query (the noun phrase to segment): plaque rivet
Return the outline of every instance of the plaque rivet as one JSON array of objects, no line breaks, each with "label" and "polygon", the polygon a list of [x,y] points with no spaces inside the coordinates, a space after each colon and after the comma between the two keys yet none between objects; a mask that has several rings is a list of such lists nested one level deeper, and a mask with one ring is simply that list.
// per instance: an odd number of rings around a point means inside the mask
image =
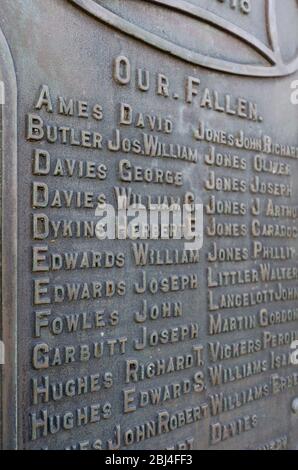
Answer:
[{"label": "plaque rivet", "polygon": [[292,403],[292,409],[293,413],[298,414],[298,398],[295,398]]}]

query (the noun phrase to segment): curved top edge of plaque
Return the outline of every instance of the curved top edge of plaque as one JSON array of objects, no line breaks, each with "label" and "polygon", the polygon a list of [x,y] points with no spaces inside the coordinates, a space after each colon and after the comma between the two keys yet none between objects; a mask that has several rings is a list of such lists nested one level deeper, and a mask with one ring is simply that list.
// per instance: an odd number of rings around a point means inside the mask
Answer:
[{"label": "curved top edge of plaque", "polygon": [[210,57],[182,46],[176,44],[125,19],[93,0],[68,0],[101,21],[147,44],[164,51],[169,54],[195,65],[222,72],[238,75],[254,77],[280,77],[289,75],[298,70],[298,56],[292,62],[286,63],[283,62],[279,46],[276,16],[275,0],[265,0],[267,15],[267,30],[270,47],[267,46],[251,34],[243,29],[211,12],[193,4],[185,0],[149,0],[154,4],[165,7],[168,7],[189,16],[193,17],[215,27],[220,30],[226,32],[247,44],[267,60],[269,66],[237,63],[226,60]]}]

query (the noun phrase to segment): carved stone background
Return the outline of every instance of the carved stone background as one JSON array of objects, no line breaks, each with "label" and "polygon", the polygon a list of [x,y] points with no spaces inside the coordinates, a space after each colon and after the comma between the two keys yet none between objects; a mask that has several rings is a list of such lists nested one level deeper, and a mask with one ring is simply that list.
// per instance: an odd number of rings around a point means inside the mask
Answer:
[{"label": "carved stone background", "polygon": [[[249,13],[225,1],[42,0],[2,0],[0,18],[0,79],[5,85],[6,100],[3,108],[2,175],[3,200],[2,205],[2,328],[7,356],[1,382],[2,448],[32,449],[96,448],[113,449],[120,433],[120,449],[252,449],[264,447],[297,449],[297,416],[291,407],[298,394],[298,367],[289,363],[290,339],[298,339],[297,244],[297,107],[291,103],[291,84],[297,77],[297,2],[251,1]],[[197,263],[181,263],[184,241],[148,241],[155,263],[137,267],[131,240],[99,241],[94,237],[55,235],[52,229],[43,239],[33,232],[42,230],[42,216],[52,222],[73,220],[73,231],[77,222],[96,221],[95,207],[77,207],[77,193],[94,192],[93,203],[103,193],[108,203],[115,203],[115,186],[130,189],[144,200],[149,196],[184,198],[190,193],[204,203],[204,244]],[[118,266],[82,269],[43,269],[53,255],[77,253],[80,260],[83,252],[100,252],[104,261],[107,251],[118,255]],[[118,294],[99,299],[54,301],[53,286],[80,285],[105,282],[118,283]],[[124,160],[137,167],[182,173],[183,185],[120,181],[119,164]],[[144,134],[158,139],[163,156],[147,156],[131,151],[112,151],[108,141],[115,138],[115,128],[131,143],[135,138],[143,144]],[[138,294],[134,286],[141,283],[143,274],[148,279],[167,280],[197,279],[198,287],[163,292]],[[173,357],[175,372],[127,381],[125,375],[130,360],[145,364],[163,359],[168,366]],[[135,316],[145,301],[151,306],[169,302],[172,308],[182,304],[182,315],[138,323]],[[64,144],[61,129],[56,143],[29,132],[32,115],[41,117],[45,126],[74,128],[75,138],[67,130]],[[147,117],[144,128],[135,125],[138,112],[172,122],[173,130],[169,135],[156,127],[150,131]],[[63,398],[55,400],[40,395],[34,402],[34,384],[45,385],[48,379],[50,385],[62,383]],[[173,342],[138,348],[143,330],[172,335]],[[272,314],[291,310],[294,320],[265,326],[258,322],[262,308]],[[103,357],[79,362],[79,347],[104,343]],[[115,60],[130,61],[131,81],[121,85],[115,74]],[[76,143],[82,130],[102,137],[102,149]],[[121,103],[132,106],[134,117],[132,125],[119,124]],[[59,96],[75,102],[74,117],[59,113]],[[217,366],[237,378],[215,385],[211,376]],[[248,148],[223,143],[225,133],[236,139],[242,132],[248,139]],[[220,138],[220,143],[198,138],[199,122]],[[67,175],[66,160],[73,160],[74,176],[54,176],[58,159]],[[96,163],[106,177],[86,177],[86,162]],[[151,78],[148,91],[140,90],[137,80],[139,69]],[[229,331],[210,332],[212,321],[220,315]],[[66,332],[67,320],[78,314],[78,332]],[[37,154],[50,156],[50,170],[37,166]],[[87,102],[89,117],[78,117],[78,101]],[[210,164],[207,155],[225,155],[226,164]],[[229,357],[229,346],[238,343],[243,349],[239,357]],[[106,326],[95,328],[95,312],[102,310]],[[253,248],[260,242],[271,254],[254,256]],[[216,308],[230,296],[242,306]],[[184,145],[186,154],[198,155],[195,163],[177,155]],[[65,351],[72,346],[76,360],[65,365]],[[268,137],[275,148],[251,148]],[[216,412],[214,403],[222,394],[227,408]],[[87,391],[78,395],[78,379],[87,378]],[[47,190],[50,202],[56,197],[56,207],[41,207]],[[227,283],[217,287],[211,283],[226,271]],[[149,392],[151,402],[140,407],[140,392]],[[96,105],[102,106],[103,119],[91,117]],[[223,357],[212,358],[212,348],[224,347]],[[181,264],[166,265],[165,259],[178,255]],[[36,331],[37,319],[49,320],[51,324]],[[119,323],[112,325],[108,323],[114,310],[119,313]],[[52,328],[62,319],[64,331],[55,335]],[[255,230],[266,225],[270,236],[259,236]],[[76,193],[68,208],[64,191]],[[224,257],[212,262],[215,245]],[[291,235],[283,238],[277,234],[284,225]],[[260,270],[269,269],[269,280],[261,279]],[[266,193],[254,192],[257,182],[262,183]],[[73,393],[65,394],[65,385],[74,382]],[[196,363],[195,349],[203,353],[202,362]],[[191,355],[194,364],[187,368],[183,360]],[[169,419],[168,425],[158,427],[161,417]],[[153,396],[164,396],[157,405],[152,403]],[[286,300],[276,300],[281,289]],[[57,190],[62,204],[57,208]],[[252,302],[257,297],[263,298],[257,305]],[[50,348],[50,364],[45,364]],[[218,209],[212,215],[213,201]],[[256,374],[248,371],[262,367]],[[55,366],[53,350],[57,348]],[[96,390],[96,379],[102,388]],[[217,235],[212,234],[215,222]],[[284,390],[277,389],[284,382]]]}]

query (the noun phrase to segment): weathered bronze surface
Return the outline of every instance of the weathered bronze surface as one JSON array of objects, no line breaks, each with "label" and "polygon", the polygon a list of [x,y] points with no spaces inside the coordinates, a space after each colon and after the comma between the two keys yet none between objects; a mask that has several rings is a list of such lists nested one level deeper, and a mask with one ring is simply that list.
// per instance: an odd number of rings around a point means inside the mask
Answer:
[{"label": "weathered bronze surface", "polygon": [[[1,332],[5,347],[5,363],[1,368],[1,448],[34,449],[178,449],[298,449],[298,367],[292,343],[298,339],[297,237],[298,197],[297,83],[298,9],[297,0],[149,0],[0,0],[0,85],[5,87],[1,106],[2,256],[2,299]],[[144,240],[98,239],[98,206],[115,205],[118,192],[130,203],[185,203],[204,202],[204,241],[200,252],[185,250],[185,240],[163,239]]]}]

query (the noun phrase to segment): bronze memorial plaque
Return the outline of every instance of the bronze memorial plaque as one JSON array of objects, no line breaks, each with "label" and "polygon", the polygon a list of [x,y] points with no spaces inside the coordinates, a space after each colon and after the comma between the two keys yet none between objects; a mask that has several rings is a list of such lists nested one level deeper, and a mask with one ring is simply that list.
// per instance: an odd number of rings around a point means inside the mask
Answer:
[{"label": "bronze memorial plaque", "polygon": [[0,113],[2,261],[1,367],[1,445],[2,449],[147,450],[298,449],[298,0],[0,0]]}]

